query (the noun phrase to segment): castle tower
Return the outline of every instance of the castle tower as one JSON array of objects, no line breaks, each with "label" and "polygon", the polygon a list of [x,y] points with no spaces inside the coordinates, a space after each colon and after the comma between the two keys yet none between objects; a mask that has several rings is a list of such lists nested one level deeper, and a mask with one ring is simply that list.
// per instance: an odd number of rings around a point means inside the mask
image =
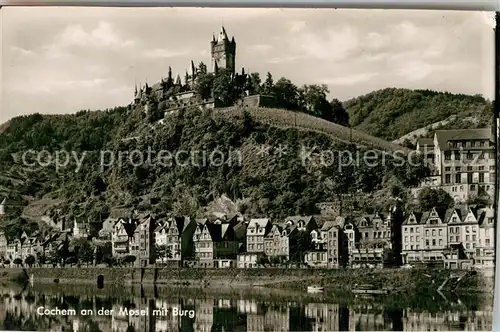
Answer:
[{"label": "castle tower", "polygon": [[216,69],[220,68],[224,68],[228,70],[233,74],[235,73],[236,44],[233,36],[230,41],[224,28],[222,27],[218,37],[213,36],[213,40],[211,42],[211,49],[212,71],[216,72]]}]

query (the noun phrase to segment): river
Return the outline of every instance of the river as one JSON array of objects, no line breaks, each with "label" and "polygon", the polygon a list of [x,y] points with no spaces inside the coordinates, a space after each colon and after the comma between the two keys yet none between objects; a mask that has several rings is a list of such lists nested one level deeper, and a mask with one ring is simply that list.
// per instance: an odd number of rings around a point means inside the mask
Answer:
[{"label": "river", "polygon": [[66,285],[58,284],[27,286],[5,284],[0,287],[0,321],[2,330],[75,331],[166,331],[170,332],[183,331],[203,332],[208,331],[444,331],[486,331],[492,329],[492,295],[478,295],[462,297],[452,294],[432,294],[411,305],[402,298],[396,298],[385,295],[381,297],[352,297],[347,300],[341,296],[332,294],[308,294],[304,292],[292,292],[262,288],[201,289],[173,287],[143,287],[139,285],[127,287],[105,286],[101,289],[91,285]]}]

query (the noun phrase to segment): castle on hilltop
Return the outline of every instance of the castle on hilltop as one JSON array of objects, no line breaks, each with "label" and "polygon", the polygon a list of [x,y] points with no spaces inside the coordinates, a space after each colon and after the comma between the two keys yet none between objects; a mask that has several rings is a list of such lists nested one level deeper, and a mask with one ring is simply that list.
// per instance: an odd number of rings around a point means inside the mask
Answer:
[{"label": "castle on hilltop", "polygon": [[202,61],[198,66],[191,60],[189,73],[186,69],[183,82],[179,74],[174,78],[171,67],[169,68],[167,77],[162,79],[150,87],[147,83],[139,87],[135,86],[134,100],[133,105],[137,106],[140,105],[144,106],[145,111],[149,112],[154,105],[161,110],[168,112],[173,111],[187,107],[198,107],[201,109],[206,109],[224,106],[233,106],[225,104],[215,96],[212,91],[204,96],[197,92],[196,85],[200,77],[209,73],[215,75],[221,70],[225,70],[234,85],[241,87],[241,92],[235,103],[244,106],[254,106],[269,107],[273,106],[273,101],[270,97],[258,95],[252,95],[247,87],[252,85],[251,76],[245,73],[245,69],[243,67],[240,73],[236,72],[236,44],[234,36],[230,39],[227,34],[225,28],[222,26],[217,38],[214,34],[211,43],[211,66],[210,73]]}]

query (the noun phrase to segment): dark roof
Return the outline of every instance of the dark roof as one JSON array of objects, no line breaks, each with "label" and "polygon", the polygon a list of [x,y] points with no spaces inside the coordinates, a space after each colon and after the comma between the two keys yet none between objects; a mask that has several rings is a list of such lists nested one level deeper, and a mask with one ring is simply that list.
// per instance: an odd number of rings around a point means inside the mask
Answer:
[{"label": "dark roof", "polygon": [[488,140],[493,140],[491,128],[482,128],[480,129],[464,129],[442,130],[437,130],[435,133],[437,137],[438,144],[440,145],[441,149],[447,148],[447,142],[450,141],[479,140],[477,139]]},{"label": "dark roof", "polygon": [[431,138],[418,138],[417,140],[417,144],[418,148],[424,147],[425,146],[430,147],[434,147],[434,140]]},{"label": "dark roof", "polygon": [[241,222],[234,226],[234,230],[236,238],[239,239],[245,239],[246,235],[246,230],[247,226],[246,226],[245,222]]}]

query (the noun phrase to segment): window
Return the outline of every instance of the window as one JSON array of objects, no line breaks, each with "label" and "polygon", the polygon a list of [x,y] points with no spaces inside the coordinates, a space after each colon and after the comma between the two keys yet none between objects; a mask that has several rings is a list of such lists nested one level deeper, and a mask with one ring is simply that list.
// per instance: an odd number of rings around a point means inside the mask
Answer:
[{"label": "window", "polygon": [[466,241],[470,241],[470,236],[468,235],[466,235]]},{"label": "window", "polygon": [[451,171],[451,167],[445,167],[445,171],[447,172]]},{"label": "window", "polygon": [[478,169],[479,171],[483,171],[484,170],[484,166],[479,166]]},{"label": "window", "polygon": [[451,181],[451,176],[450,174],[446,174],[445,177],[445,183],[450,183]]},{"label": "window", "polygon": [[444,230],[440,229],[439,230],[439,236],[442,236],[442,231]]},{"label": "window", "polygon": [[467,153],[467,160],[473,160],[473,154],[471,153]]},{"label": "window", "polygon": [[455,183],[461,183],[461,173],[457,173],[455,177]]},{"label": "window", "polygon": [[485,176],[484,178],[484,173],[479,173],[479,182],[484,182]]},{"label": "window", "polygon": [[436,235],[436,231],[434,228],[432,231],[432,236],[435,236]]},{"label": "window", "polygon": [[412,242],[414,241],[414,237],[412,235],[410,238],[411,243]]},{"label": "window", "polygon": [[490,171],[494,171],[495,170],[495,166],[491,166],[489,167]]},{"label": "window", "polygon": [[451,153],[448,151],[446,151],[444,155],[445,155],[445,160],[451,160]]},{"label": "window", "polygon": [[435,246],[436,246],[436,241],[434,238],[432,241],[432,245]]},{"label": "window", "polygon": [[426,236],[429,236],[429,230],[426,230]]},{"label": "window", "polygon": [[473,169],[473,167],[472,166],[468,166],[467,169],[468,171],[472,171]]},{"label": "window", "polygon": [[468,173],[467,176],[467,183],[472,183],[473,181],[473,175],[472,173]]},{"label": "window", "polygon": [[416,228],[416,233],[420,233],[420,229],[418,228]]},{"label": "window", "polygon": [[476,189],[474,184],[473,183],[470,187],[471,190],[474,191]]},{"label": "window", "polygon": [[443,240],[441,239],[439,239],[439,246],[442,246],[443,244]]},{"label": "window", "polygon": [[460,171],[461,169],[461,167],[455,167],[455,171]]},{"label": "window", "polygon": [[416,240],[418,243],[419,239],[419,236],[416,236]]},{"label": "window", "polygon": [[480,147],[484,147],[484,143],[485,145],[484,141],[480,141]]}]

